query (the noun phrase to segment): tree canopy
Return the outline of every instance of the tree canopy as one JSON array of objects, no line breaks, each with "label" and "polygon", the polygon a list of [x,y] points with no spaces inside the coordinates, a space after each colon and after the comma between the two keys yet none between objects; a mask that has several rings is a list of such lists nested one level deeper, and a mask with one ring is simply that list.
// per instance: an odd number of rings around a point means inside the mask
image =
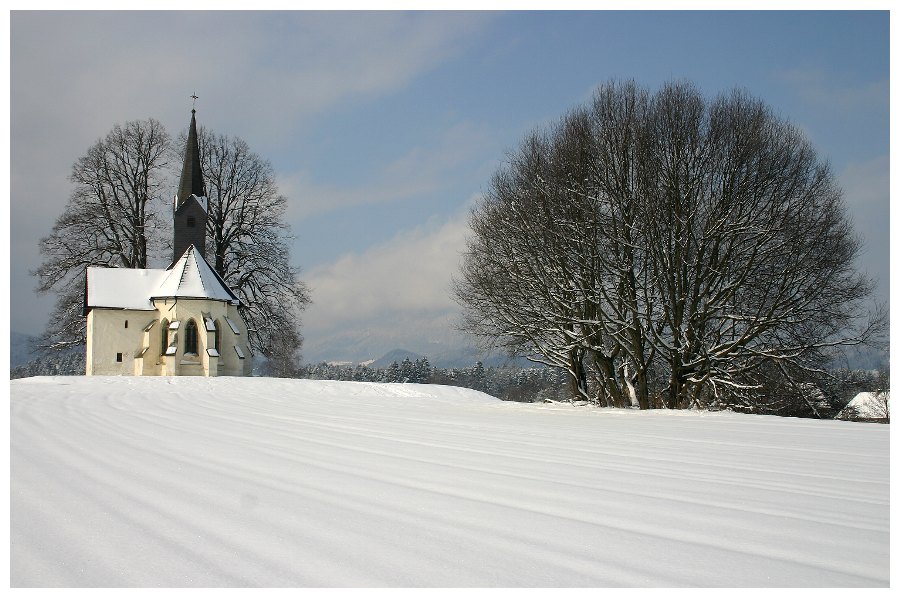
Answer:
[{"label": "tree canopy", "polygon": [[[654,94],[632,82],[611,82],[598,89],[588,104],[574,108],[553,125],[530,133],[496,173],[470,218],[472,231],[454,292],[464,311],[463,327],[489,344],[568,370],[573,392],[599,404],[680,407],[719,405],[757,405],[773,386],[807,398],[810,378],[822,371],[838,347],[869,341],[884,327],[884,312],[867,309],[873,283],[854,269],[861,245],[852,228],[835,177],[800,131],[760,101],[739,90],[709,100],[687,81],[666,84]],[[813,399],[803,402],[815,412]]]}]

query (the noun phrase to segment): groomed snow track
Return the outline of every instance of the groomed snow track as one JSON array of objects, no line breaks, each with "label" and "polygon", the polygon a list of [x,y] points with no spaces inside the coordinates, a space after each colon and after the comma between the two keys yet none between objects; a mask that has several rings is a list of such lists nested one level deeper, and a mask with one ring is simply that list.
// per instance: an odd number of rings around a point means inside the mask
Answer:
[{"label": "groomed snow track", "polygon": [[103,378],[59,377],[11,381],[11,585],[20,586],[884,586],[889,584],[889,426],[718,413],[609,411],[589,408],[504,403],[473,391],[449,387],[250,378]]}]

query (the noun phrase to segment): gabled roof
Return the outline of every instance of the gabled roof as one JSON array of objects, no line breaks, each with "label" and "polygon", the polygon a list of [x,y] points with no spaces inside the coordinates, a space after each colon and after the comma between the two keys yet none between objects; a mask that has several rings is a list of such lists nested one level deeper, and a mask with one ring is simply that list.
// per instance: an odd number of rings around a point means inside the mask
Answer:
[{"label": "gabled roof", "polygon": [[87,269],[86,308],[101,307],[119,309],[154,310],[153,298],[190,298],[209,299],[237,304],[241,303],[237,296],[191,244],[180,259],[166,269],[138,269],[91,267]]},{"label": "gabled roof", "polygon": [[205,298],[231,302],[239,302],[238,298],[196,249],[194,245],[190,245],[182,257],[167,269],[167,274],[152,294],[153,298],[173,297],[188,298]]},{"label": "gabled roof", "polygon": [[184,211],[189,204],[193,203],[189,200],[195,200],[205,212],[208,212],[208,197],[192,195],[187,198],[179,201],[179,199],[176,195],[176,201],[178,204],[175,210],[175,214],[177,215]]},{"label": "gabled roof", "polygon": [[838,419],[846,419],[854,416],[861,419],[874,419],[885,418],[889,412],[890,408],[890,393],[888,390],[882,398],[871,392],[861,392],[856,395],[837,416]]},{"label": "gabled roof", "polygon": [[155,309],[151,299],[153,292],[165,276],[167,270],[157,269],[136,269],[122,268],[88,267],[87,274],[86,307],[103,307],[120,309],[151,310]]}]

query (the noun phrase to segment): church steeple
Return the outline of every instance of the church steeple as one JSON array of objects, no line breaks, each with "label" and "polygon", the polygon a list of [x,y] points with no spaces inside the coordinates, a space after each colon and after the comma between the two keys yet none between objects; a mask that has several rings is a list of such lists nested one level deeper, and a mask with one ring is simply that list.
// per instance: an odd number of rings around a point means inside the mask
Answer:
[{"label": "church steeple", "polygon": [[192,244],[201,256],[205,257],[207,206],[206,192],[201,169],[199,144],[195,114],[196,110],[192,108],[191,117],[180,182],[174,204],[174,223],[173,262],[178,261]]},{"label": "church steeple", "polygon": [[205,187],[202,175],[199,147],[195,114],[196,110],[192,108],[187,144],[185,152],[182,171],[178,191],[178,201],[179,205],[193,194],[199,197],[205,197]]}]

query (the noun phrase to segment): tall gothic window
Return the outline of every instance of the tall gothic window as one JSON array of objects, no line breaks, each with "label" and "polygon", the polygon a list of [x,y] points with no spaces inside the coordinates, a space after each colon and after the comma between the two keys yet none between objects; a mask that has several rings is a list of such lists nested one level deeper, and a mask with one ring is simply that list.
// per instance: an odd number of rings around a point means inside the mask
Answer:
[{"label": "tall gothic window", "polygon": [[214,346],[216,350],[221,353],[220,340],[220,334],[221,324],[217,319],[214,323],[215,330],[214,335]]},{"label": "tall gothic window", "polygon": [[168,348],[169,340],[168,336],[169,334],[169,323],[167,319],[163,319],[160,324],[161,325],[160,334],[161,339],[160,352],[161,356],[165,355]]},{"label": "tall gothic window", "polygon": [[198,354],[198,349],[197,345],[198,329],[195,320],[191,319],[188,322],[185,328],[184,339],[184,353]]}]

